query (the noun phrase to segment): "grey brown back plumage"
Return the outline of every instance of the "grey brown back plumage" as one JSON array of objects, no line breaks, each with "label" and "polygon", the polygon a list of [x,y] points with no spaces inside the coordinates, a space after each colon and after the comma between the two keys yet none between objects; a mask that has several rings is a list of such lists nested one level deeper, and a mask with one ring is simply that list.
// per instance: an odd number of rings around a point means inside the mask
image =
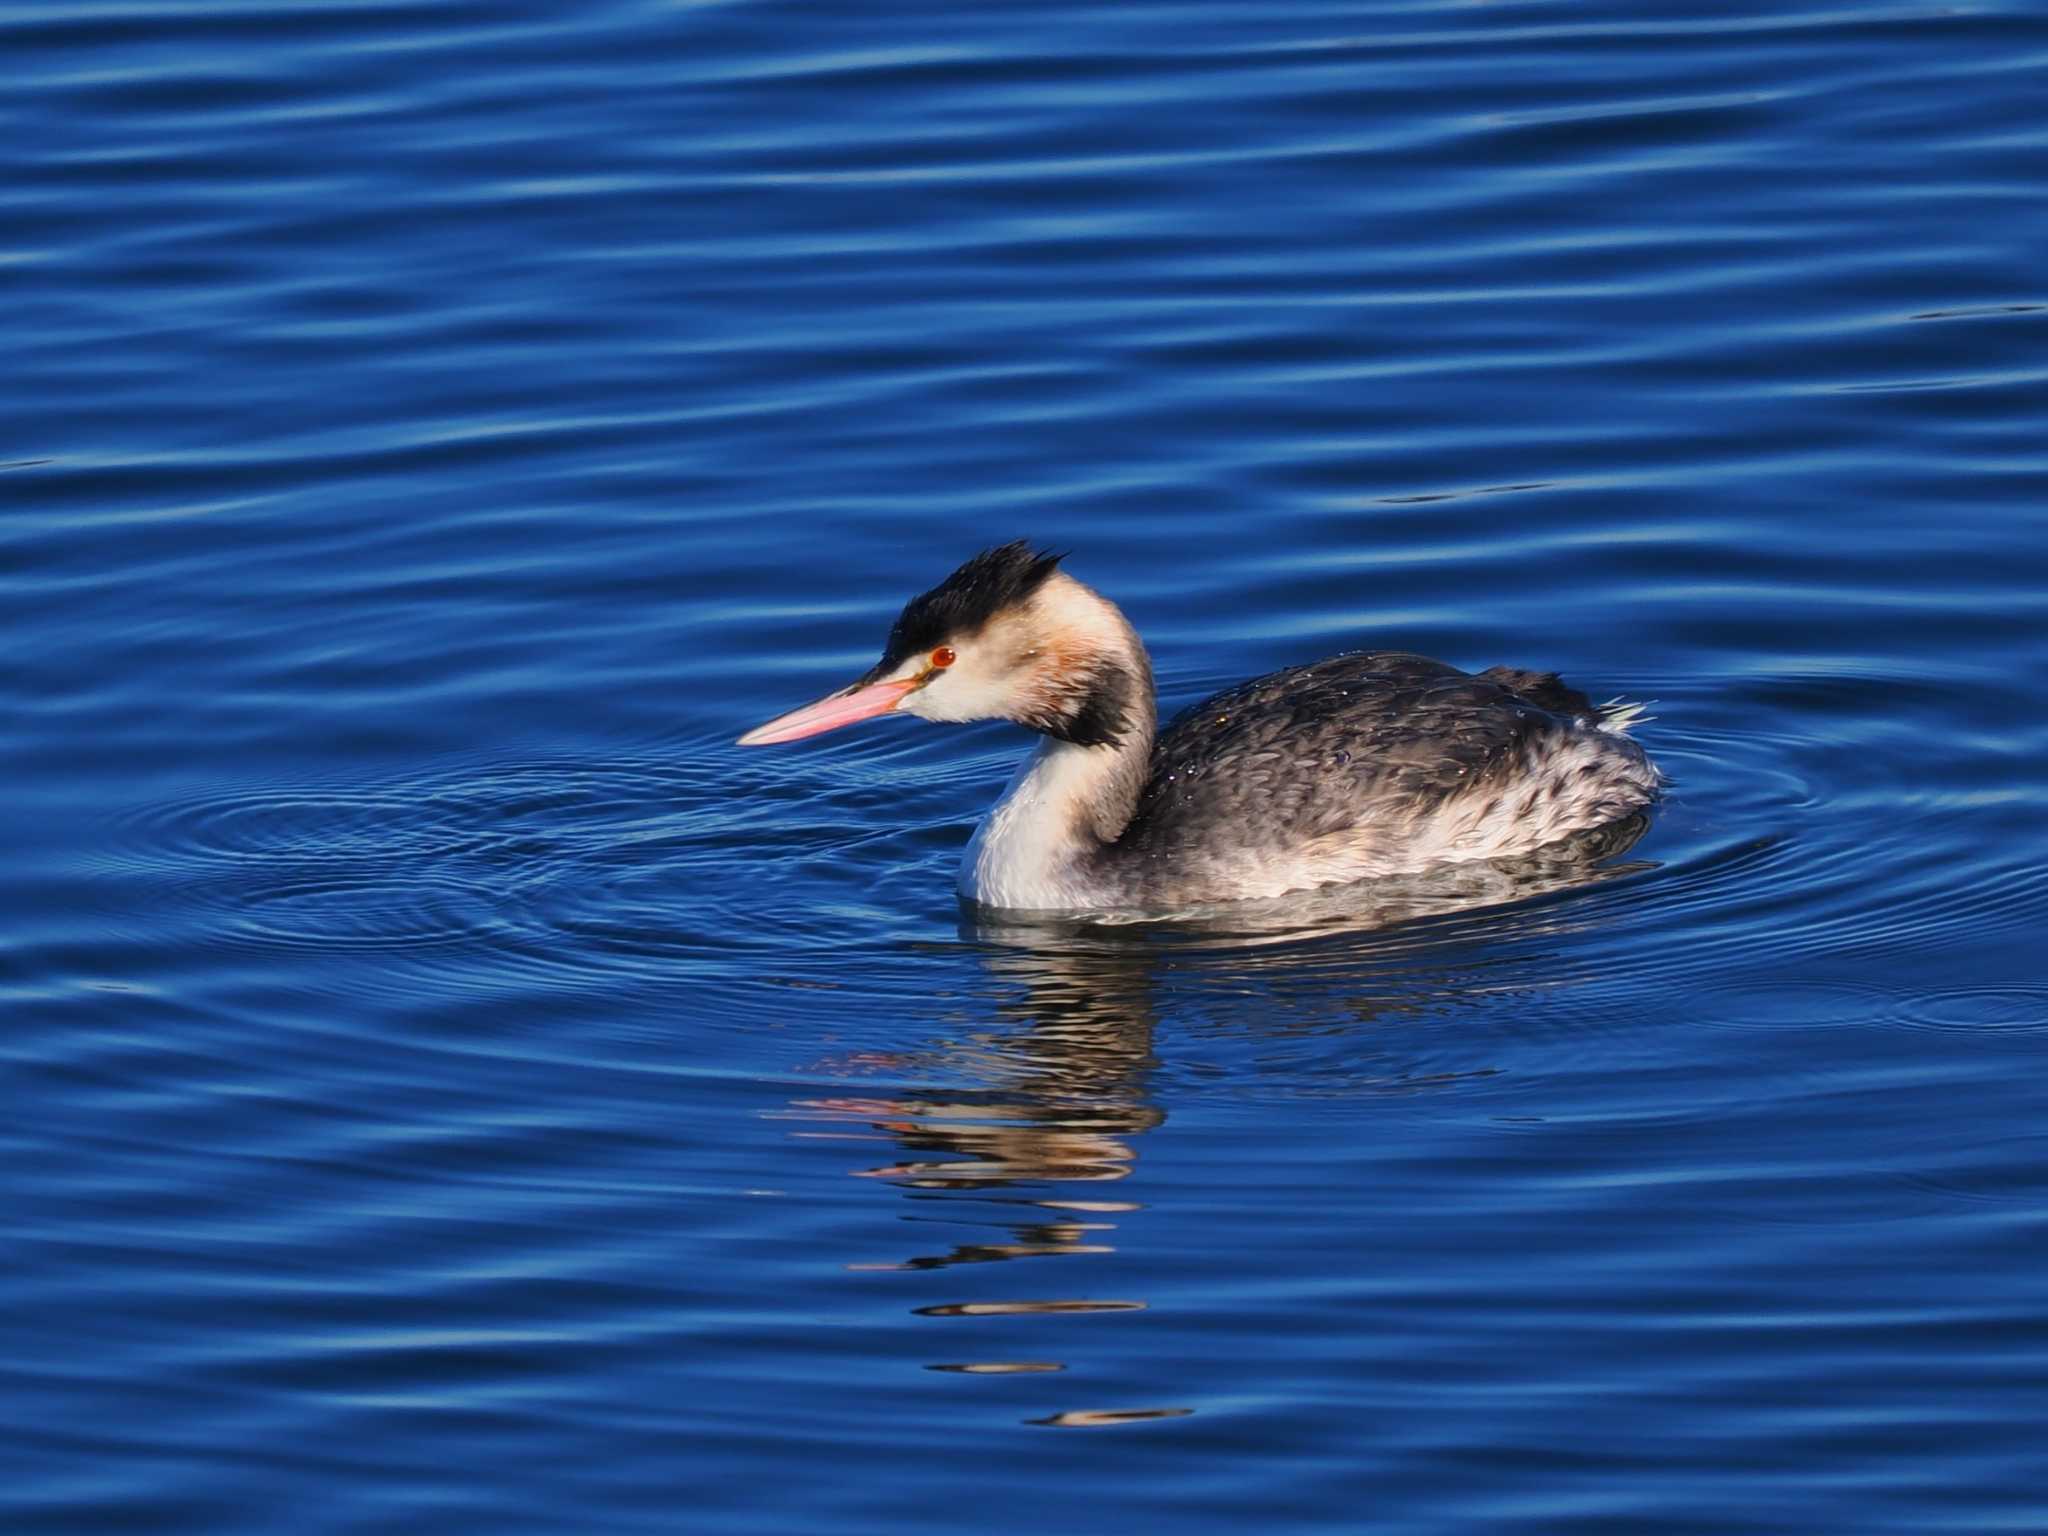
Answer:
[{"label": "grey brown back plumage", "polygon": [[1171,870],[1183,885],[1190,870],[1207,870],[1207,885],[1227,885],[1229,865],[1244,860],[1300,860],[1305,850],[1323,850],[1334,868],[1378,872],[1414,862],[1405,853],[1456,804],[1465,807],[1474,833],[1491,822],[1548,822],[1523,833],[1539,841],[1625,814],[1647,802],[1656,780],[1639,746],[1602,728],[1603,718],[1587,698],[1553,675],[1500,667],[1475,675],[1409,652],[1369,652],[1341,655],[1272,673],[1224,690],[1179,713],[1163,730],[1154,749],[1151,772],[1113,861],[1137,872],[1141,899]]}]

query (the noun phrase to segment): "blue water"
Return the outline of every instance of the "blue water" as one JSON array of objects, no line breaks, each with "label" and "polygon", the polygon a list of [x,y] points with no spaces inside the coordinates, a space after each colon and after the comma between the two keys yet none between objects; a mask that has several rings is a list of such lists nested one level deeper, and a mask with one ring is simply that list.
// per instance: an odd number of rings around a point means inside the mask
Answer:
[{"label": "blue water", "polygon": [[[1,781],[0,1513],[9,1532],[997,1532],[2035,1532],[2048,1527],[2048,973],[2048,15],[2032,4],[1159,3],[845,6],[101,1],[0,6]],[[1642,737],[1676,784],[1647,836],[1586,886],[1505,902],[1333,905],[1204,925],[979,930],[951,894],[957,852],[1024,742],[1012,729],[890,722],[778,751],[735,752],[734,735],[866,667],[899,603],[978,546],[1017,536],[1061,547],[1147,636],[1170,709],[1225,681],[1354,646],[1558,670],[1595,695],[1655,700]]]}]

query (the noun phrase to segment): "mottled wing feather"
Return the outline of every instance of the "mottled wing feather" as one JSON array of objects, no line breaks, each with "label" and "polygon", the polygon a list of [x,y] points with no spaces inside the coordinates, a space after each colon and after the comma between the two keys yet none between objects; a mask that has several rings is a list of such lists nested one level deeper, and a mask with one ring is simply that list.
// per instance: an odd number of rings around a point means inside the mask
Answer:
[{"label": "mottled wing feather", "polygon": [[1509,769],[1535,735],[1566,727],[1557,714],[1509,685],[1526,679],[1539,695],[1566,696],[1573,706],[1583,698],[1546,674],[1507,672],[1476,676],[1414,654],[1379,652],[1339,656],[1274,673],[1227,689],[1182,712],[1164,730],[1155,749],[1154,769],[1123,842],[1139,847],[1187,846],[1226,831],[1238,848],[1283,851],[1347,832],[1366,819],[1411,816]]},{"label": "mottled wing feather", "polygon": [[1569,686],[1555,673],[1543,673],[1495,665],[1477,676],[1497,683],[1519,697],[1557,714],[1597,720],[1600,713],[1586,694]]}]

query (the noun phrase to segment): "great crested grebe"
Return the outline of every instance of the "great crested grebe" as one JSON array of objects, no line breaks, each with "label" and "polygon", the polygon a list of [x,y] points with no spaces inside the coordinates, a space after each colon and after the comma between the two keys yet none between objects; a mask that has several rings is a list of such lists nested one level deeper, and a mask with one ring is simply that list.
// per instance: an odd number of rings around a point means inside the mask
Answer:
[{"label": "great crested grebe", "polygon": [[1595,705],[1554,675],[1497,667],[1475,675],[1411,653],[1364,651],[1291,667],[1224,690],[1187,709],[1159,732],[1149,656],[1118,607],[1021,541],[981,552],[901,611],[878,663],[851,685],[746,733],[742,747],[792,741],[893,712],[946,723],[1004,718],[1044,737],[975,832],[960,869],[960,894],[987,907],[1030,910],[1159,909],[1261,897],[1472,860],[1511,857],[1629,816],[1655,800],[1663,777],[1626,732],[1639,706]]}]

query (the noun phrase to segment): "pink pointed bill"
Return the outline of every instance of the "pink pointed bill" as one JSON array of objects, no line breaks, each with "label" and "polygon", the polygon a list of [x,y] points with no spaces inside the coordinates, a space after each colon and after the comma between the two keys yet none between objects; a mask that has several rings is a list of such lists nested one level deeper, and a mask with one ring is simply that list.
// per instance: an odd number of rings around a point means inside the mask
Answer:
[{"label": "pink pointed bill", "polygon": [[890,712],[908,694],[918,686],[919,679],[888,681],[845,689],[764,723],[737,739],[738,746],[759,746],[793,741],[830,731]]}]

